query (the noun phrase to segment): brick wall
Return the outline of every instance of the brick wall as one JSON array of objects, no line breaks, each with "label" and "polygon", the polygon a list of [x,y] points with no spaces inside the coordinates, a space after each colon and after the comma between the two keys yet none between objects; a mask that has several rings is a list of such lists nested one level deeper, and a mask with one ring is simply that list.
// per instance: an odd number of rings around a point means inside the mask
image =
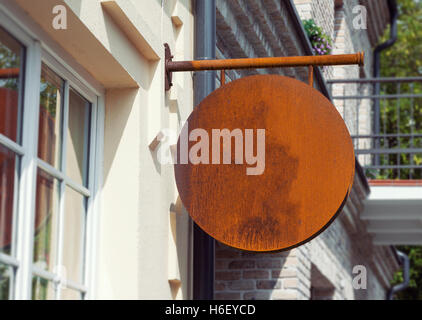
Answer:
[{"label": "brick wall", "polygon": [[[351,194],[343,211],[330,227],[315,239],[305,245],[287,252],[264,254],[244,252],[217,243],[215,261],[215,299],[376,299],[383,299],[394,270],[399,267],[390,247],[375,247],[360,216],[366,194],[360,177],[356,176]],[[282,56],[303,55],[304,51],[283,2],[274,0],[217,0],[217,53],[219,58],[232,58],[262,56]],[[363,70],[356,66],[324,68],[325,78],[350,78],[370,75],[371,65],[371,44],[369,40],[370,30],[353,30],[350,18],[353,6],[359,4],[357,0],[344,1],[336,0],[295,0],[301,19],[313,18],[328,34],[332,35],[335,44],[334,53],[350,53],[364,50],[366,54],[366,66]],[[242,70],[228,72],[228,80],[257,73],[277,73],[307,81],[307,68],[287,68],[268,70]],[[368,290],[354,290],[352,286],[352,269],[354,265],[363,265],[367,268]],[[359,134],[364,130],[370,130],[369,106],[360,105],[364,115],[359,121]],[[356,109],[356,105],[345,105],[337,101],[336,106],[342,115],[346,115]],[[349,89],[351,94],[357,91],[357,87],[348,88],[337,85],[332,93],[342,93]],[[355,122],[346,123],[353,134]]]},{"label": "brick wall", "polygon": [[[273,253],[251,253],[228,247],[220,243],[216,242],[215,279],[215,299],[279,299],[283,300],[290,299],[384,299],[393,272],[399,267],[390,247],[375,247],[365,229],[365,224],[359,218],[364,194],[359,178],[355,176],[355,183],[351,194],[343,211],[335,221],[320,235],[306,244],[287,252]],[[364,265],[367,271],[367,289],[355,290],[352,285],[354,276],[352,270],[355,265]]]},{"label": "brick wall", "polygon": [[297,271],[298,260],[295,249],[289,252],[269,254],[260,254],[247,252],[234,249],[217,242],[216,246],[215,277],[215,298],[220,299],[297,299],[298,296],[297,289],[298,282]]},{"label": "brick wall", "polygon": [[[354,7],[361,4],[358,0],[350,0],[346,1],[342,0],[294,0],[298,11],[302,19],[308,19],[312,18],[333,40],[333,54],[344,54],[353,53],[361,51],[365,51],[365,67],[361,68],[354,66],[336,66],[324,67],[324,77],[327,79],[334,79],[367,77],[371,77],[372,63],[372,44],[370,39],[373,27],[373,24],[368,23],[368,29],[355,29],[353,25],[353,20],[356,15],[353,11]],[[334,103],[339,112],[343,117],[349,130],[352,135],[365,135],[371,133],[371,105],[369,100],[335,100]],[[335,84],[331,87],[333,96],[354,95],[358,93],[365,94],[371,93],[368,86],[359,86],[355,84]],[[359,139],[359,148],[362,149],[370,148],[371,139]],[[362,165],[366,164],[371,160],[369,155],[360,155],[359,160]],[[368,19],[377,20],[374,14],[368,15]],[[383,24],[377,26],[378,31],[383,28]],[[372,7],[367,6],[370,14],[371,12]],[[379,19],[381,22],[385,20]]]}]

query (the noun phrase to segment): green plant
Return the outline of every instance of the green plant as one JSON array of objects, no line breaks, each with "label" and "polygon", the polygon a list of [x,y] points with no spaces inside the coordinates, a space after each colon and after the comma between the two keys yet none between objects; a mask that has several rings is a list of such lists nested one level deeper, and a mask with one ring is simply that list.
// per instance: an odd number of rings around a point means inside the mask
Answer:
[{"label": "green plant", "polygon": [[[413,0],[397,0],[399,11],[398,24],[397,22],[398,34],[397,41],[393,46],[382,52],[381,63],[381,75],[384,77],[399,77],[422,76],[422,2]],[[395,299],[406,300],[422,300],[422,246],[398,246],[398,249],[402,251],[408,255],[410,260],[410,282],[408,288],[397,293]],[[401,102],[400,115],[399,119],[396,110],[396,101],[393,100],[384,106],[387,132],[397,132],[399,126],[402,133],[410,133],[409,117],[411,108],[411,99],[401,99]],[[413,103],[414,127],[413,133],[422,133],[422,99],[414,99]],[[403,281],[403,275],[401,270],[396,273],[393,284],[397,284]],[[415,83],[415,87],[413,92],[418,94],[422,93],[422,85]],[[409,147],[409,139],[403,139],[399,142],[401,147]],[[422,179],[421,169],[418,169],[419,172],[413,172],[413,179]],[[422,160],[420,154],[414,154],[414,163],[420,164]],[[416,139],[412,142],[414,146],[419,147],[422,145],[422,138]],[[380,42],[384,42],[390,37],[389,30],[386,30],[384,35]],[[408,93],[409,91],[407,86],[402,83],[400,93]],[[395,88],[387,86],[384,89],[387,94],[391,92],[396,93]],[[409,164],[409,157],[406,162],[402,158],[400,164]],[[388,141],[390,147],[394,142],[396,146],[398,141]],[[395,157],[392,157],[391,162],[386,164],[394,164]],[[401,178],[407,178],[403,175]]]},{"label": "green plant", "polygon": [[331,53],[332,49],[332,40],[330,36],[324,33],[321,27],[317,26],[313,19],[308,19],[303,21],[303,24],[306,32],[311,43],[314,54],[321,55],[327,55]]}]

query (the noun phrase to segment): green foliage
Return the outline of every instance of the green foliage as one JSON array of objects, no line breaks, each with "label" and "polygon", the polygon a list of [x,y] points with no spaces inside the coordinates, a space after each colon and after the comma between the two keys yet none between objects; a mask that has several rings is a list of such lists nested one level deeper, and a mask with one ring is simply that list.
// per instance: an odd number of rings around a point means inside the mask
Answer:
[{"label": "green foliage", "polygon": [[313,19],[303,20],[303,25],[311,43],[314,54],[321,55],[327,55],[331,53],[332,49],[332,40],[330,36],[324,33],[321,27],[317,26]]},{"label": "green foliage", "polygon": [[[422,281],[422,248],[414,246],[401,246],[397,248],[402,251],[408,255],[410,260],[410,280],[409,287],[405,290],[401,291],[396,294],[395,299],[406,300],[422,300],[422,287],[421,289]],[[403,282],[403,272],[399,270],[395,275],[393,283],[395,284]]]},{"label": "green foliage", "polygon": [[[399,77],[422,76],[422,1],[412,0],[398,0],[399,13],[398,28],[398,38],[395,44],[391,47],[383,51],[381,58],[381,75],[385,77]],[[396,132],[400,128],[400,132],[409,133],[413,126],[414,132],[422,133],[422,99],[414,99],[413,104],[414,122],[410,121],[411,103],[411,99],[401,99],[400,104],[400,112],[398,113],[396,107],[396,101],[392,100],[386,104],[381,109],[382,124],[385,120],[385,128],[387,132]],[[422,247],[412,246],[399,246],[398,249],[409,255],[410,261],[410,283],[409,288],[396,294],[396,299],[422,299]],[[394,140],[381,142],[382,147],[383,142],[388,143],[392,146],[397,146],[399,142],[402,147],[410,146],[410,139]],[[394,285],[403,281],[403,276],[402,271],[396,273],[393,283]],[[398,90],[391,84],[382,88],[382,92],[388,93]],[[406,177],[387,171],[383,173],[384,177],[406,178]],[[422,164],[422,155],[414,155],[413,160],[415,164]],[[414,84],[414,93],[422,93],[422,84]],[[410,89],[409,85],[402,85],[400,89],[400,93],[408,93]],[[409,163],[411,158],[400,155],[401,164]],[[422,145],[422,139],[414,139],[413,144],[420,148]],[[397,163],[397,158],[390,156],[388,160],[391,163]],[[389,30],[387,30],[383,37],[382,42],[389,38]],[[420,173],[413,172],[413,178],[421,179]],[[384,165],[388,159],[384,159]],[[403,174],[410,173],[405,171]]]},{"label": "green foliage", "polygon": [[[21,67],[20,66],[20,55],[14,52],[0,42],[0,69],[17,68]],[[7,88],[15,90],[17,90],[18,84],[18,80],[14,78],[9,78],[11,79],[0,79],[0,87]]]},{"label": "green foliage", "polygon": [[[398,24],[398,38],[395,44],[388,49],[383,51],[381,60],[382,74],[384,76],[402,77],[415,76],[422,76],[422,1],[414,0],[398,0],[399,15]],[[389,31],[387,30],[383,37],[382,42],[389,38]]]},{"label": "green foliage", "polygon": [[[386,77],[399,77],[422,76],[422,2],[413,0],[398,0],[399,15],[398,24],[398,37],[396,43],[391,47],[383,51],[381,57],[381,76]],[[381,125],[381,133],[422,134],[422,98],[417,98],[386,99],[380,101]],[[374,178],[401,179],[422,179],[422,169],[383,169],[376,173],[370,172],[369,176]],[[380,165],[422,165],[422,154],[393,154],[380,156]],[[422,83],[415,82],[410,84],[406,83],[397,84],[389,83],[381,85],[381,94],[422,94]],[[391,137],[379,139],[380,148],[420,148],[422,144],[422,138],[404,138]],[[380,42],[386,41],[389,37],[389,30],[386,31]]]},{"label": "green foliage", "polygon": [[0,300],[3,300],[8,299],[9,293],[9,270],[10,270],[8,266],[5,265],[0,263]]},{"label": "green foliage", "polygon": [[40,88],[40,104],[53,118],[56,116],[56,112],[58,99],[60,99],[60,88],[55,85],[42,77],[41,79]]}]

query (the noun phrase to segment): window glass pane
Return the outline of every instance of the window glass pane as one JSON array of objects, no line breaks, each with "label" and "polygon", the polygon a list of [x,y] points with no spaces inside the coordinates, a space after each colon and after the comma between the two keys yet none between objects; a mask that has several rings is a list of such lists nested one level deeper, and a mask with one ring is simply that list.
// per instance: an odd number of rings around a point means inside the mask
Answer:
[{"label": "window glass pane", "polygon": [[14,199],[15,187],[15,181],[16,155],[8,149],[0,145],[0,252],[7,254],[11,254],[13,226]]},{"label": "window glass pane", "polygon": [[85,199],[82,195],[70,188],[66,186],[65,195],[64,231],[63,252],[63,264],[66,269],[67,278],[78,283],[82,283],[83,281],[84,250],[85,236]]},{"label": "window glass pane", "polygon": [[71,88],[69,95],[69,108],[67,141],[66,162],[66,173],[71,179],[80,184],[87,185],[87,172],[88,156],[89,142],[90,112],[91,108],[90,103]]},{"label": "window glass pane", "polygon": [[80,300],[82,299],[82,295],[81,292],[67,288],[63,288],[65,289],[62,289],[60,298],[63,300]]},{"label": "window glass pane", "polygon": [[20,142],[20,122],[21,114],[20,110],[19,96],[22,92],[23,74],[24,76],[24,47],[7,33],[4,29],[0,28],[0,133],[6,136],[16,142]]},{"label": "window glass pane", "polygon": [[35,300],[51,300],[55,299],[55,290],[54,285],[52,282],[42,278],[35,276],[32,279],[32,299]]},{"label": "window glass pane", "polygon": [[7,300],[10,298],[12,281],[13,273],[13,268],[4,264],[0,263],[0,300]]},{"label": "window glass pane", "polygon": [[37,180],[35,220],[34,237],[34,262],[38,267],[52,271],[56,263],[57,245],[58,239],[57,235],[58,211],[59,207],[58,202],[59,194],[58,181],[50,175],[38,168]]},{"label": "window glass pane", "polygon": [[38,157],[41,159],[58,168],[60,167],[61,154],[62,122],[63,89],[64,81],[49,68],[44,64],[42,64],[41,80],[40,87],[40,103],[39,126],[38,149]]}]

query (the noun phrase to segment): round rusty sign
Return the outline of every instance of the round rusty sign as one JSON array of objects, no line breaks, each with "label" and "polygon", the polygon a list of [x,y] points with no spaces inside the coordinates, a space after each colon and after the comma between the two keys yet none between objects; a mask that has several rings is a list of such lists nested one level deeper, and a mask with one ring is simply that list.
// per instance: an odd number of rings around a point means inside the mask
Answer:
[{"label": "round rusty sign", "polygon": [[290,249],[312,239],[327,227],[341,210],[347,198],[353,182],[355,163],[352,141],[342,118],[330,101],[317,90],[298,80],[276,75],[257,75],[243,78],[229,83],[216,90],[203,100],[189,117],[179,137],[175,170],[176,183],[182,202],[194,221],[207,233],[219,241],[233,247],[250,251],[274,251]]}]

